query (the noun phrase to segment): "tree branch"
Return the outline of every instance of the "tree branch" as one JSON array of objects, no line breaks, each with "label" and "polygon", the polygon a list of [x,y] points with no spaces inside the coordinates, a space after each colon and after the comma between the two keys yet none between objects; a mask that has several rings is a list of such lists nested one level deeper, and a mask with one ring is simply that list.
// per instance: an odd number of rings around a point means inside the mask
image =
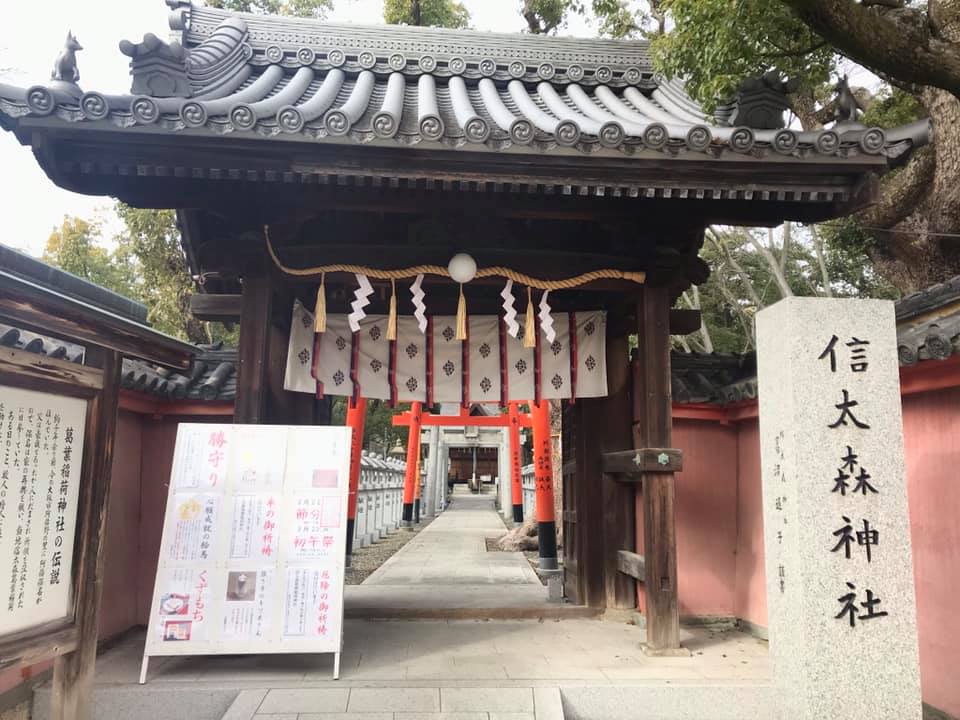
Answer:
[{"label": "tree branch", "polygon": [[821,275],[825,297],[833,297],[831,282],[825,261],[823,241],[815,225],[811,225],[810,228],[816,255]]},{"label": "tree branch", "polygon": [[932,26],[926,13],[912,8],[888,9],[865,5],[849,0],[780,0],[783,4],[791,8],[802,21],[836,47],[839,52],[876,72],[888,74],[902,81],[939,87],[960,97],[960,44],[944,41],[932,33]]}]

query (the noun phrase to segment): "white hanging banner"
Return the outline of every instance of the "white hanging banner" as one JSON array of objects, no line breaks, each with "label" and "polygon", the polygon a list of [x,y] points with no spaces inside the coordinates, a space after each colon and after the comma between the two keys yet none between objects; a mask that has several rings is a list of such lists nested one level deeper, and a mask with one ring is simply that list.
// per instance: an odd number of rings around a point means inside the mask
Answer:
[{"label": "white hanging banner", "polygon": [[505,341],[506,355],[506,365],[508,384],[508,401],[515,402],[528,402],[535,399],[535,363],[534,356],[535,348],[527,348],[523,346],[523,341],[526,321],[525,316],[518,322],[519,328],[517,337],[511,337],[508,333]]},{"label": "white hanging banner", "polygon": [[499,403],[501,398],[501,367],[499,333],[499,319],[495,316],[468,316],[469,330],[469,384],[469,402],[490,403]]},{"label": "white hanging banner", "polygon": [[[346,315],[327,315],[327,331],[319,335],[318,356],[315,363],[305,366],[308,368],[313,367],[316,381],[321,382],[324,395],[341,396],[351,396],[353,392],[353,383],[351,379],[351,369],[353,337]],[[299,373],[304,373],[304,365],[293,364],[294,370]],[[288,357],[287,365],[288,373],[292,365]],[[285,386],[294,382],[287,378],[285,382]]]},{"label": "white hanging banner", "polygon": [[314,316],[297,300],[294,304],[289,341],[284,382],[284,389],[289,391],[313,393],[316,389],[316,381],[311,375],[310,371],[313,357],[314,339]]},{"label": "white hanging banner", "polygon": [[186,424],[179,426],[141,677],[144,682],[149,656],[272,653],[336,653],[334,676],[338,673],[342,642],[344,565],[349,484],[350,431],[343,427],[328,427]]},{"label": "white hanging banner", "polygon": [[389,400],[391,396],[390,375],[390,343],[386,338],[387,315],[369,315],[360,320],[360,331],[354,335],[354,342],[358,343],[357,362],[357,375],[362,395],[367,398],[374,399]]},{"label": "white hanging banner", "polygon": [[[430,360],[434,402],[461,404],[466,383],[469,402],[500,404],[503,398],[502,378],[506,370],[506,401],[527,402],[536,397],[536,349],[523,347],[525,318],[518,317],[518,337],[500,331],[501,318],[492,315],[468,316],[467,364],[464,368],[463,343],[455,338],[456,319],[452,316],[433,316],[429,338],[420,333],[418,320],[412,316],[398,316],[398,334],[395,346],[386,340],[386,315],[364,316],[357,334],[351,332],[346,314],[327,315],[327,332],[318,335],[316,358],[312,344],[307,352],[306,335],[299,330],[312,320],[312,315],[298,303],[294,308],[292,331],[298,338],[290,342],[286,367],[285,388],[313,393],[315,385],[312,367],[325,395],[352,396],[352,368],[359,382],[362,397],[390,400],[393,387],[398,402],[427,401],[427,341],[433,345]],[[551,399],[602,397],[607,394],[606,363],[606,314],[602,311],[577,312],[575,333],[570,328],[571,313],[551,313],[553,341],[540,334],[539,354],[540,374],[540,398]],[[356,368],[351,367],[356,346]]]},{"label": "white hanging banner", "polygon": [[546,399],[566,399],[571,397],[571,354],[569,328],[569,316],[565,313],[560,313],[551,319],[550,334],[554,337],[549,342],[547,338],[541,337],[540,349],[541,387],[541,398]]},{"label": "white hanging banner", "polygon": [[462,400],[462,342],[455,337],[456,320],[455,316],[438,316],[433,318],[432,327],[433,335],[432,342],[433,346],[432,365],[433,396],[434,402],[460,404]]},{"label": "white hanging banner", "polygon": [[397,392],[398,402],[426,401],[426,348],[425,335],[419,330],[418,320],[414,317],[398,316],[396,352],[396,368],[395,377]]},{"label": "white hanging banner", "polygon": [[606,313],[599,311],[576,313],[576,336],[577,340],[576,357],[576,398],[603,397],[607,396],[606,353]]}]

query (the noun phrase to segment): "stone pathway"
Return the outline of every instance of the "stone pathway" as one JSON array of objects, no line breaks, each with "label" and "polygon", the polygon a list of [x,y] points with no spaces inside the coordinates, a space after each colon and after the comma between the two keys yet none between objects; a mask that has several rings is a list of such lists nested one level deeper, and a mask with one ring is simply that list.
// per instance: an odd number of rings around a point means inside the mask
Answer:
[{"label": "stone pathway", "polygon": [[503,534],[506,529],[494,507],[494,496],[456,493],[450,506],[360,585],[347,588],[345,607],[349,617],[422,618],[481,618],[484,609],[497,610],[488,617],[518,617],[553,616],[558,606],[547,602],[547,591],[521,552],[486,552],[485,539]]}]

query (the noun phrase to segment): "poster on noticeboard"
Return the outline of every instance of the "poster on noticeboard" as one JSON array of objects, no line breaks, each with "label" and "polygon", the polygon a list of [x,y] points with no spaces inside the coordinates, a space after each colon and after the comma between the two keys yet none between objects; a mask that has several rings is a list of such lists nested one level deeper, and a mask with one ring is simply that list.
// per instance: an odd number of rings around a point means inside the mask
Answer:
[{"label": "poster on noticeboard", "polygon": [[178,431],[144,657],[144,677],[149,656],[289,653],[340,653],[342,640],[344,568],[350,444],[349,429],[340,427],[181,424]]}]

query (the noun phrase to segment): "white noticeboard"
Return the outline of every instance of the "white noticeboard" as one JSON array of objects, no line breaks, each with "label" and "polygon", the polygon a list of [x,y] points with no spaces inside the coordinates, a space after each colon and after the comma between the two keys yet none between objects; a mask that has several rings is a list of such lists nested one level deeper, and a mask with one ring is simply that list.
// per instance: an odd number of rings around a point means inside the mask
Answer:
[{"label": "white noticeboard", "polygon": [[0,390],[0,578],[2,582],[2,603],[0,613],[0,637],[60,619],[67,620],[71,612],[73,579],[72,566],[87,404],[87,400],[4,386]]},{"label": "white noticeboard", "polygon": [[349,481],[350,430],[344,427],[183,424],[179,426],[164,523],[162,540],[140,681],[144,683],[149,656],[290,653],[335,653],[334,677],[338,676],[342,642],[344,569]]}]

